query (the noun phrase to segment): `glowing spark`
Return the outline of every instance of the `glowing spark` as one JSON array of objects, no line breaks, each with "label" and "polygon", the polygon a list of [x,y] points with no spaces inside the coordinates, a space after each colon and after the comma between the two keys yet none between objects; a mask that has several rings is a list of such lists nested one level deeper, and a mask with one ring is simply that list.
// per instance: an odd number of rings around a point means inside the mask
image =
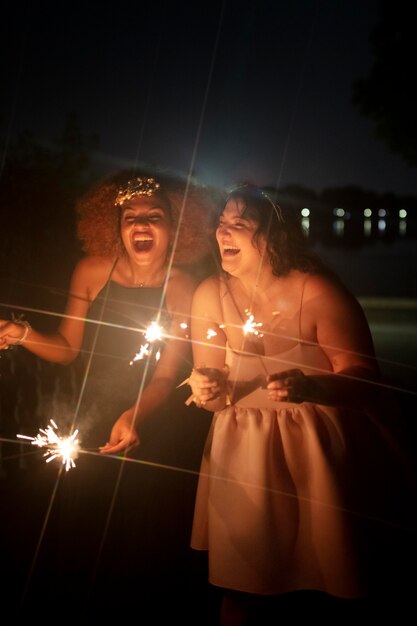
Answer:
[{"label": "glowing spark", "polygon": [[257,329],[257,328],[262,326],[262,323],[257,323],[254,321],[254,317],[247,308],[245,312],[248,318],[244,325],[243,326],[243,331],[245,335],[249,333],[262,337],[263,335]]},{"label": "glowing spark", "polygon": [[140,347],[140,352],[135,354],[135,355],[131,361],[130,360],[130,365],[131,365],[136,361],[141,360],[146,356],[150,356],[151,352],[149,349],[149,344],[147,343]]},{"label": "glowing spark", "polygon": [[146,340],[152,343],[153,342],[157,340],[161,340],[162,336],[162,332],[163,330],[161,326],[155,321],[152,321],[150,325],[148,326],[144,335]]},{"label": "glowing spark", "polygon": [[185,322],[181,322],[183,323],[180,323],[180,327],[183,329],[189,328],[188,327],[188,326]]},{"label": "glowing spark", "polygon": [[207,334],[207,339],[211,339],[213,337],[217,335],[217,331],[216,333],[213,329],[209,328],[211,329],[208,329]]},{"label": "glowing spark", "polygon": [[74,458],[77,458],[79,449],[78,430],[75,430],[73,434],[68,437],[62,437],[55,431],[59,428],[51,418],[50,423],[46,429],[40,429],[36,437],[32,437],[18,434],[19,438],[31,440],[32,444],[42,448],[48,448],[43,456],[48,457],[46,460],[47,463],[59,457],[64,465],[65,463],[66,471],[75,466]]},{"label": "glowing spark", "polygon": [[[139,353],[136,353],[132,359],[129,364],[131,365],[135,362],[143,359],[152,355],[152,348],[151,344],[162,339],[163,328],[155,321],[152,321],[150,325],[146,329],[144,336],[148,343],[141,345]],[[161,355],[159,349],[155,356],[155,360],[159,360]]]}]

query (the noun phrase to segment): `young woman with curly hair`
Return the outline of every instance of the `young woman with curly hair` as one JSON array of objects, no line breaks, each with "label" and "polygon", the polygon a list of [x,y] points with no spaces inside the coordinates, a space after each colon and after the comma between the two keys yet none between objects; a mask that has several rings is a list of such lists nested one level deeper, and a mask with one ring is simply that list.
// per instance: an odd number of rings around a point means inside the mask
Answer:
[{"label": "young woman with curly hair", "polygon": [[[34,505],[30,507],[30,528],[43,528],[26,598],[28,613],[46,587],[55,602],[67,604],[68,588],[71,594],[71,610],[83,615],[113,617],[126,613],[132,600],[146,612],[150,605],[155,614],[173,606],[159,599],[176,589],[181,599],[181,571],[189,549],[189,533],[199,461],[208,425],[195,407],[184,407],[185,386],[175,390],[191,367],[190,308],[198,272],[192,273],[196,264],[205,268],[209,247],[205,225],[216,205],[217,195],[207,188],[166,174],[122,172],[96,185],[77,203],[78,231],[85,253],[74,269],[65,312],[55,335],[45,335],[24,322],[0,321],[0,348],[19,344],[39,357],[57,363],[70,364],[79,371],[77,394],[71,407],[60,403],[79,434],[81,450],[74,470],[63,473],[58,465],[56,483],[46,485],[44,499],[37,493],[47,480],[44,476],[34,484]],[[127,606],[115,600],[123,594],[130,596]],[[54,415],[60,426],[65,418]],[[52,462],[47,475],[54,474]],[[28,503],[31,490],[26,488]]]},{"label": "young woman with curly hair", "polygon": [[[28,322],[0,321],[0,348],[7,349],[9,345],[20,344],[39,357],[55,363],[69,364],[81,353],[85,386],[81,393],[81,407],[74,421],[74,427],[80,422],[85,443],[101,447],[101,453],[117,453],[138,445],[138,425],[165,403],[174,388],[190,349],[187,341],[191,300],[195,284],[192,274],[181,269],[180,265],[195,263],[207,254],[208,246],[204,225],[214,207],[214,195],[204,187],[166,174],[134,176],[128,172],[120,172],[98,184],[80,199],[76,208],[78,216],[77,229],[85,254],[73,271],[66,309],[56,334],[46,335],[30,327]],[[145,337],[146,329],[153,321],[161,325],[163,334],[159,352]],[[148,358],[137,358],[141,348],[148,343]]]}]

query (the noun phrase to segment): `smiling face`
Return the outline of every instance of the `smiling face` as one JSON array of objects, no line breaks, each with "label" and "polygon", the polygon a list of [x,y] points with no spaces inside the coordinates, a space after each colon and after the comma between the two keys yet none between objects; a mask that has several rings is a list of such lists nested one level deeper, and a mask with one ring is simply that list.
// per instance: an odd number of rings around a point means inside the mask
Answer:
[{"label": "smiling face", "polygon": [[150,197],[146,196],[137,196],[129,200],[125,201],[121,209],[121,219],[120,228],[122,241],[129,257],[137,264],[141,265],[165,263],[169,247],[172,226],[169,212],[161,199],[155,195]]},{"label": "smiling face", "polygon": [[234,276],[239,277],[258,272],[260,264],[268,263],[267,255],[265,254],[266,242],[264,235],[260,235],[255,243],[254,236],[258,229],[258,223],[253,219],[245,215],[245,204],[239,197],[231,199],[227,202],[220,218],[216,232],[216,236],[220,251],[223,269]]}]

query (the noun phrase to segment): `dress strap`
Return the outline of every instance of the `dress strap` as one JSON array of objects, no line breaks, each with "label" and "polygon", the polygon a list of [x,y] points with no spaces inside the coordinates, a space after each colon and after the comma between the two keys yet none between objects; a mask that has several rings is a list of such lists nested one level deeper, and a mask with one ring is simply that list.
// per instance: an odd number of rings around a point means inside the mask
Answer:
[{"label": "dress strap", "polygon": [[235,300],[231,291],[227,283],[227,275],[219,275],[219,297],[222,316],[222,319],[225,320],[224,299],[228,296],[230,297],[237,312],[239,316],[243,319],[240,311]]},{"label": "dress strap", "polygon": [[[115,268],[118,261],[118,257],[116,257],[112,265],[106,282],[102,289],[102,292],[104,289],[104,295],[103,300],[100,311],[100,321],[101,323],[104,313],[105,307],[107,302],[110,286],[111,277],[112,277]],[[100,325],[97,325],[96,334],[98,337],[98,333]]]},{"label": "dress strap", "polygon": [[305,286],[309,276],[310,275],[306,274],[302,284],[299,312],[299,341],[303,341],[302,334],[302,328],[301,319],[302,311],[304,296]]},{"label": "dress strap", "polygon": [[119,259],[120,258],[116,257],[111,267],[106,283],[107,286],[109,282],[110,282],[116,266]]}]

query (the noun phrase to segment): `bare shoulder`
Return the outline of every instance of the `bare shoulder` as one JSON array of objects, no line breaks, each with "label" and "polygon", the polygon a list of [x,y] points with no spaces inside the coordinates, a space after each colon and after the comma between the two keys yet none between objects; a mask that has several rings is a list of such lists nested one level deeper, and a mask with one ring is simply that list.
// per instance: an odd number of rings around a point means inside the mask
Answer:
[{"label": "bare shoulder", "polygon": [[333,313],[340,313],[343,311],[354,313],[361,314],[362,310],[358,300],[336,276],[334,277],[330,274],[308,274],[305,281],[304,294],[304,303],[319,310],[322,315],[326,309],[329,314]]},{"label": "bare shoulder", "polygon": [[74,270],[74,273],[87,275],[92,276],[99,276],[104,275],[109,276],[114,261],[108,258],[96,256],[83,256],[77,263]]},{"label": "bare shoulder", "polygon": [[197,287],[194,294],[195,299],[201,299],[208,298],[219,299],[220,295],[221,281],[223,280],[218,276],[212,275],[203,280]]},{"label": "bare shoulder", "polygon": [[196,280],[190,273],[178,268],[172,268],[167,286],[166,295],[166,302],[168,310],[181,315],[190,311],[193,295],[196,285]]},{"label": "bare shoulder", "polygon": [[188,272],[176,267],[174,267],[171,271],[170,279],[168,283],[169,289],[183,289],[190,290],[193,292],[196,286],[197,282],[194,276]]},{"label": "bare shoulder", "polygon": [[110,275],[113,266],[114,260],[108,258],[96,256],[85,256],[80,259],[75,266],[72,278],[72,287],[76,290],[83,290],[90,300],[94,300],[97,294],[107,281]]},{"label": "bare shoulder", "polygon": [[222,278],[218,276],[212,275],[202,281],[197,287],[194,294],[193,303],[193,308],[201,314],[209,315],[214,319],[221,318],[221,302]]},{"label": "bare shoulder", "polygon": [[304,293],[307,298],[313,298],[325,294],[337,296],[355,298],[348,291],[347,289],[337,278],[330,275],[322,274],[307,274],[305,280],[305,286]]}]

